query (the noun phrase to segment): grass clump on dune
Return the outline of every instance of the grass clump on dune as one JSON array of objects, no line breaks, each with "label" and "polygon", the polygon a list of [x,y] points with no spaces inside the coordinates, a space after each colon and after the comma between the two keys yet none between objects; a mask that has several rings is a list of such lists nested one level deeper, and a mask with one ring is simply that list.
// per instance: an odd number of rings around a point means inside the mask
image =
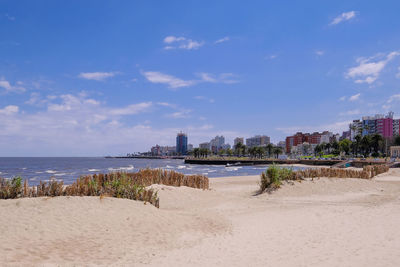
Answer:
[{"label": "grass clump on dune", "polygon": [[136,200],[148,202],[159,208],[159,199],[156,191],[145,187],[155,184],[160,184],[174,186],[186,186],[201,189],[209,189],[209,182],[207,176],[197,175],[186,175],[173,171],[167,171],[159,169],[143,169],[136,173],[128,173],[118,172],[106,174],[96,174],[79,177],[72,185],[64,186],[63,182],[52,179],[48,183],[40,181],[39,185],[30,187],[26,179],[22,186],[22,178],[18,177],[11,179],[12,180],[0,178],[0,199],[5,199],[26,197],[61,196],[106,196]]},{"label": "grass clump on dune", "polygon": [[271,165],[266,171],[261,174],[260,188],[260,192],[263,192],[268,189],[269,190],[273,190],[279,188],[282,183],[282,181],[287,180],[294,180],[297,178],[294,171],[292,169],[280,167],[275,165]]}]

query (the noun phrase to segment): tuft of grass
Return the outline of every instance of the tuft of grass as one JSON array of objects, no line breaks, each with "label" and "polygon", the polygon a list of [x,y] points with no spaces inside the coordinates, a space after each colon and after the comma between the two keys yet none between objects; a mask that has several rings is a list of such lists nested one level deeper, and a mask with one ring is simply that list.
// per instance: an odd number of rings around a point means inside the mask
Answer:
[{"label": "tuft of grass", "polygon": [[268,189],[270,190],[274,190],[280,187],[280,186],[284,180],[292,180],[296,179],[295,172],[290,168],[285,168],[277,166],[275,164],[271,166],[265,171],[261,175],[260,188],[260,192],[263,192]]}]

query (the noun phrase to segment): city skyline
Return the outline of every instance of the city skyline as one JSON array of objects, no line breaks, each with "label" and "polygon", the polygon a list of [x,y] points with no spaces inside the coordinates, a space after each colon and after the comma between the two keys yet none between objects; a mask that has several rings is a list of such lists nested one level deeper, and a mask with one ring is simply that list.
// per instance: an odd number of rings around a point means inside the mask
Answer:
[{"label": "city skyline", "polygon": [[267,134],[274,144],[297,132],[329,131],[337,133],[348,130],[348,125],[357,117],[385,114],[392,109],[397,119],[400,113],[400,37],[397,32],[400,22],[397,18],[400,5],[399,1],[384,1],[379,5],[358,1],[350,1],[291,3],[291,9],[284,4],[256,1],[249,5],[234,1],[187,3],[172,1],[165,3],[123,1],[116,5],[103,1],[66,2],[32,1],[5,1],[0,2],[0,46],[3,52],[0,62],[0,156],[98,156],[127,153],[131,151],[146,151],[155,144],[172,145],[178,131],[188,133],[189,143],[196,144],[208,141],[212,137],[222,134],[231,146],[235,138]]}]

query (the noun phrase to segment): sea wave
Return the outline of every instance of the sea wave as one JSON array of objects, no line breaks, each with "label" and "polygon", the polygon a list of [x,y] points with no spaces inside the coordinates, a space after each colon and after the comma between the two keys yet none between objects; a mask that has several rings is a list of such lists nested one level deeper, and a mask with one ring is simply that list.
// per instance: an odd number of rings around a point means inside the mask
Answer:
[{"label": "sea wave", "polygon": [[51,170],[47,170],[44,172],[51,174],[53,174],[57,172],[58,171]]},{"label": "sea wave", "polygon": [[109,171],[126,171],[133,170],[134,168],[134,166],[132,165],[127,166],[129,167],[122,167],[112,168],[108,168]]},{"label": "sea wave", "polygon": [[97,169],[88,169],[89,172],[98,172],[101,170]]}]

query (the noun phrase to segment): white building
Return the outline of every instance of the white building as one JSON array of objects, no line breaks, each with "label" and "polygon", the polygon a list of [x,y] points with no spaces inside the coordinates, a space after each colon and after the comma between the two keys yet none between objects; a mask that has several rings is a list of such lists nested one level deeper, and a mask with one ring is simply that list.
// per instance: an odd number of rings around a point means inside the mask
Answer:
[{"label": "white building", "polygon": [[246,146],[250,148],[252,147],[265,146],[270,143],[270,137],[263,135],[264,136],[257,135],[256,136],[249,138],[246,139]]}]

